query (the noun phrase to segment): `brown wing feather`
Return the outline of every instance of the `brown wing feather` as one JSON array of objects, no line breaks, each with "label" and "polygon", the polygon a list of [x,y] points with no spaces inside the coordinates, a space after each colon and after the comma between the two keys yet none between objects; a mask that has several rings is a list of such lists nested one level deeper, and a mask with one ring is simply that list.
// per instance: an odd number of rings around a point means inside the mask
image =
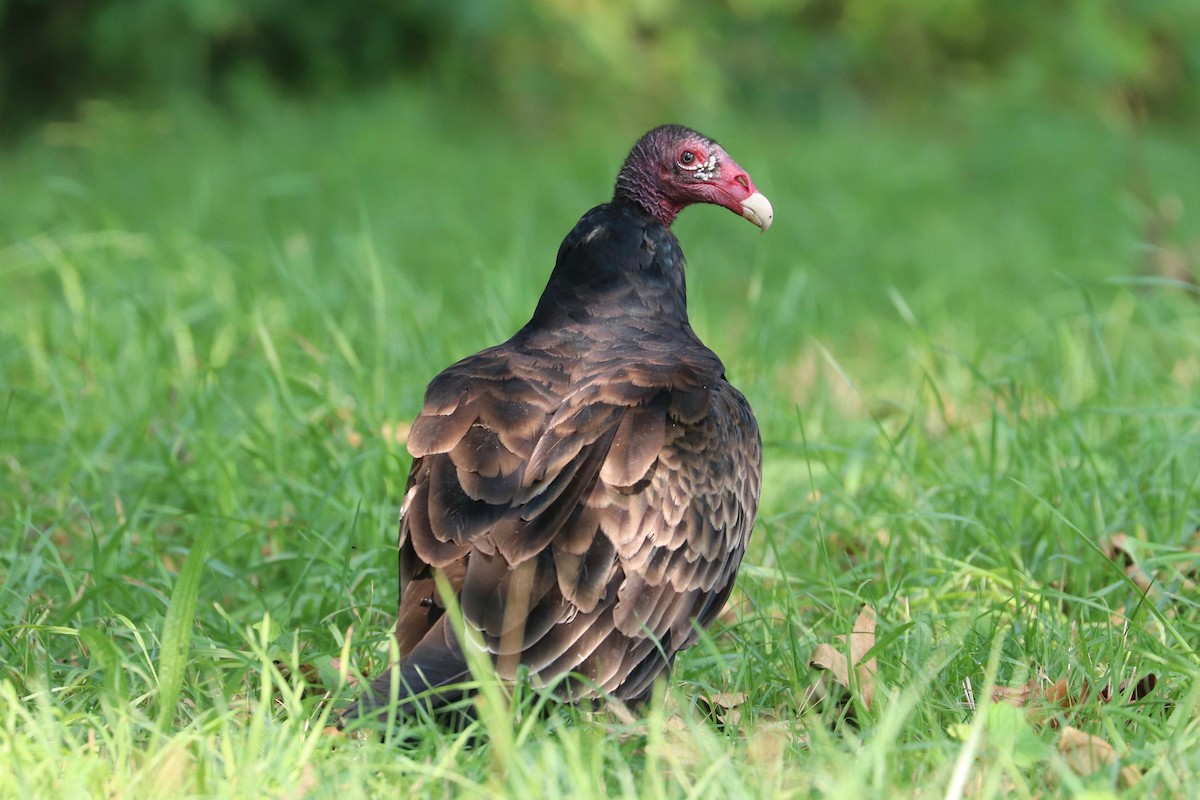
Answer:
[{"label": "brown wing feather", "polygon": [[695,640],[694,624],[710,624],[728,592],[749,536],[758,493],[761,452],[755,423],[743,398],[719,376],[719,362],[667,363],[658,371],[630,369],[619,357],[593,362],[591,376],[570,376],[553,357],[508,348],[485,351],[452,367],[434,380],[409,442],[415,460],[401,525],[401,623],[405,623],[402,653],[432,629],[440,616],[440,603],[428,597],[433,569],[453,570],[466,622],[481,632],[502,676],[513,678],[519,663],[547,680],[571,670],[622,698],[643,694],[680,649]]}]

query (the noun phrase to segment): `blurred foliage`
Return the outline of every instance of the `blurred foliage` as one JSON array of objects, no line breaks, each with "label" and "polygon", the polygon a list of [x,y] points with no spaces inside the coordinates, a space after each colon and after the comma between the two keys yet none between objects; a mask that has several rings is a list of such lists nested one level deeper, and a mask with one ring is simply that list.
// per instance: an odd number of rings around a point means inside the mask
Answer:
[{"label": "blurred foliage", "polygon": [[251,101],[262,88],[300,92],[346,91],[402,76],[436,82],[451,97],[466,95],[493,103],[504,112],[535,119],[587,104],[589,109],[637,104],[666,111],[731,103],[749,109],[818,112],[832,105],[865,103],[913,105],[976,87],[1118,113],[1181,119],[1200,109],[1200,3],[1195,0],[718,0],[366,0],[343,4],[298,0],[0,0],[0,124],[6,127],[72,111],[79,100],[92,97],[159,98],[182,92],[227,101]]}]

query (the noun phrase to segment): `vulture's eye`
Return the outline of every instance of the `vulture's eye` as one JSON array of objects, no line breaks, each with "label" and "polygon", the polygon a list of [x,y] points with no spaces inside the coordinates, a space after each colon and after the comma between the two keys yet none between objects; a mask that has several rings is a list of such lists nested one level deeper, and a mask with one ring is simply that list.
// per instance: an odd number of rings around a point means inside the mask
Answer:
[{"label": "vulture's eye", "polygon": [[692,150],[684,150],[679,157],[679,163],[685,167],[691,167],[697,160],[697,156]]}]

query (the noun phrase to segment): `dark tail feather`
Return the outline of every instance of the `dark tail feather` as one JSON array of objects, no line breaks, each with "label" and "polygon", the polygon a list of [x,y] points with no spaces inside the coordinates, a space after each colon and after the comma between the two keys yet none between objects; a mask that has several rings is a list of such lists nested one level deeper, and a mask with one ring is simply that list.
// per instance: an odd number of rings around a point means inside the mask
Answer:
[{"label": "dark tail feather", "polygon": [[456,686],[471,677],[458,640],[453,634],[439,636],[436,628],[405,656],[398,670],[396,691],[393,699],[393,670],[388,670],[371,682],[368,688],[343,714],[343,725],[356,720],[370,721],[367,727],[386,727],[391,716],[395,723],[420,718],[422,708],[441,724],[459,729],[471,721],[470,710],[463,702],[468,692]]}]

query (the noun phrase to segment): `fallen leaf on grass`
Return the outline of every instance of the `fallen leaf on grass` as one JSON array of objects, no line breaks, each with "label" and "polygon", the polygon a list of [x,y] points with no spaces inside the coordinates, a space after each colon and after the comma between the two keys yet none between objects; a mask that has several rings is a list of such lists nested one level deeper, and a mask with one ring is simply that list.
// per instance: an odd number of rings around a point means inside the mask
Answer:
[{"label": "fallen leaf on grass", "polygon": [[1125,573],[1136,586],[1145,594],[1152,597],[1156,597],[1162,593],[1156,584],[1156,576],[1148,575],[1145,571],[1137,562],[1134,552],[1134,548],[1130,546],[1130,537],[1124,531],[1101,540],[1100,545],[1106,556],[1115,563],[1123,567]]},{"label": "fallen leaf on grass", "polygon": [[[1042,693],[1039,678],[1036,674],[1026,684],[1019,686],[997,686],[993,687],[991,696],[994,703],[1005,703],[1019,708],[1023,707]],[[973,712],[976,707],[974,696],[968,681],[966,685],[967,693],[967,705]]]},{"label": "fallen leaf on grass", "polygon": [[[992,689],[992,702],[1003,702],[1016,707],[1023,707],[1039,700],[1044,700],[1051,704],[1065,709],[1069,709],[1084,702],[1090,691],[1090,684],[1085,679],[1080,690],[1073,694],[1069,691],[1066,679],[1062,678],[1046,687],[1039,686],[1039,677],[1033,677],[1026,684],[1014,687],[997,686]],[[1136,681],[1130,694],[1129,703],[1137,702],[1152,692],[1157,684],[1157,676],[1153,673],[1148,673]],[[1111,683],[1102,688],[1096,697],[1099,702],[1105,704],[1124,695],[1127,686],[1127,682],[1122,682],[1114,693]]]},{"label": "fallen leaf on grass", "polygon": [[[997,686],[993,688],[991,697],[994,703],[1001,703],[1018,708],[1025,709],[1027,718],[1036,723],[1046,721],[1047,711],[1056,708],[1069,709],[1081,701],[1082,695],[1072,696],[1069,691],[1066,679],[1062,678],[1051,684],[1043,686],[1042,682],[1045,678],[1044,674],[1031,677],[1027,683],[1018,687]],[[1051,728],[1057,728],[1060,722],[1052,717],[1047,721]],[[969,705],[974,710],[973,698],[969,696]]]},{"label": "fallen leaf on grass", "polygon": [[704,714],[715,722],[718,728],[722,729],[728,725],[737,725],[741,720],[741,713],[740,708],[747,700],[747,692],[722,692],[710,696],[700,695],[696,698],[697,706]]},{"label": "fallen leaf on grass", "polygon": [[[835,637],[843,645],[839,647],[826,643],[818,645],[809,661],[810,666],[828,672],[836,683],[849,690],[857,690],[864,707],[869,709],[873,700],[877,663],[874,657],[861,664],[863,656],[875,645],[875,635],[877,624],[876,612],[869,606],[864,606],[854,624],[848,640],[849,658],[844,651],[847,638],[844,634]],[[830,693],[815,684],[809,691],[806,699],[821,699]],[[853,681],[851,670],[856,668]]]},{"label": "fallen leaf on grass", "polygon": [[[1065,677],[1045,686],[1041,686],[1043,677],[1034,676],[1024,685],[1013,687],[999,686],[992,688],[992,702],[1007,704],[1019,708],[1024,708],[1031,721],[1046,721],[1053,730],[1060,726],[1061,720],[1056,715],[1045,719],[1047,711],[1063,710],[1067,711],[1083,705],[1091,695],[1090,683],[1085,679],[1077,692],[1071,693]],[[1155,690],[1158,682],[1156,674],[1147,672],[1133,684],[1129,694],[1129,704],[1139,702]],[[1108,683],[1094,697],[1099,704],[1107,704],[1124,696],[1129,683],[1121,682],[1114,693],[1112,684]],[[974,698],[968,681],[966,688],[968,706],[974,711]]]},{"label": "fallen leaf on grass", "polygon": [[[1157,676],[1153,673],[1148,673],[1136,681],[1130,693],[1129,702],[1134,703],[1139,701],[1154,691],[1157,684]],[[1108,703],[1115,697],[1124,695],[1127,683],[1121,682],[1114,696],[1111,683],[1101,690],[1099,698],[1102,703]]]},{"label": "fallen leaf on grass", "polygon": [[[1081,776],[1086,777],[1113,764],[1118,759],[1115,750],[1111,744],[1099,737],[1066,725],[1061,731],[1058,742],[1058,750],[1071,770]],[[1129,788],[1138,782],[1141,776],[1137,769],[1128,765],[1121,768],[1119,772],[1119,782],[1122,788]]]}]

